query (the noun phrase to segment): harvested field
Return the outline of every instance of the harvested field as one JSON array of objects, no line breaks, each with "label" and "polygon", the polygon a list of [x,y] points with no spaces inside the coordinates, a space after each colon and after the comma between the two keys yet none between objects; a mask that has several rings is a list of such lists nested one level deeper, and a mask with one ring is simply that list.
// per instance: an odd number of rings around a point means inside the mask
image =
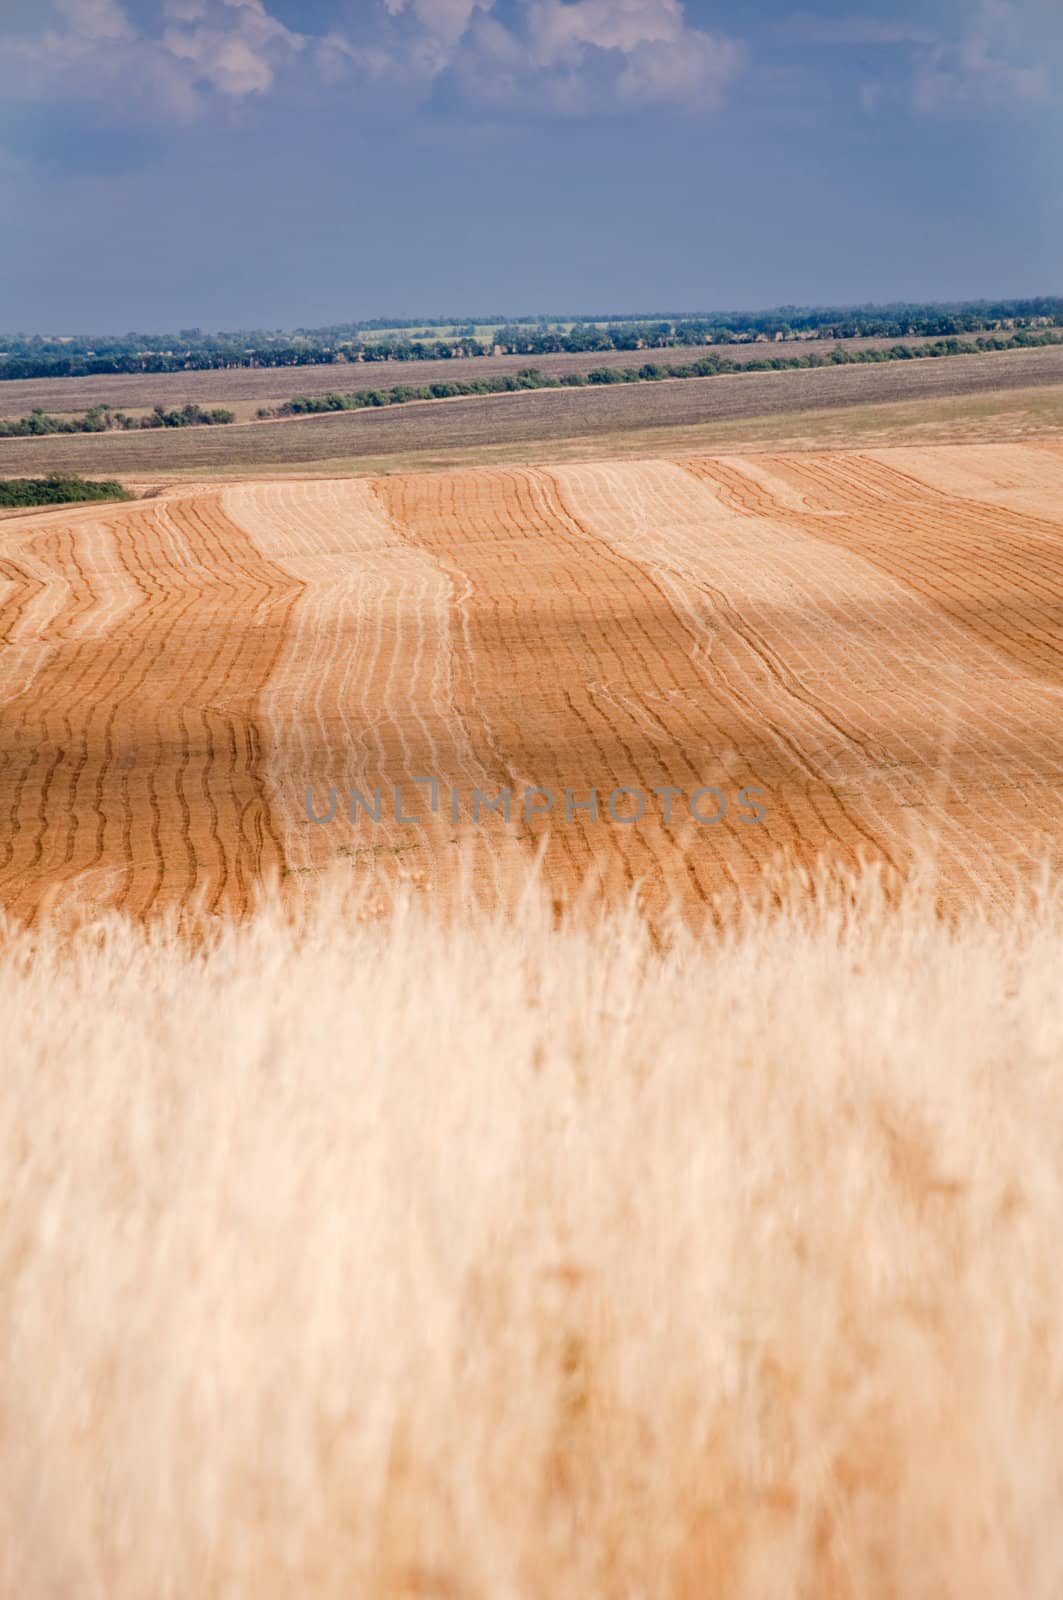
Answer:
[{"label": "harvested field", "polygon": [[[0,525],[1,903],[32,916],[56,889],[74,887],[143,917],[203,894],[208,911],[245,911],[261,878],[314,884],[331,871],[359,880],[384,875],[448,896],[462,867],[471,893],[507,900],[548,832],[544,869],[549,892],[563,899],[593,870],[610,896],[638,888],[652,913],[673,899],[693,909],[753,885],[782,851],[801,862],[874,858],[902,872],[932,854],[946,901],[999,893],[1060,850],[1063,826],[1063,447],[1061,443],[620,461],[205,488],[129,506],[93,506],[25,516]],[[607,815],[607,797],[622,787],[644,796],[645,816],[628,825]],[[380,821],[344,815],[349,789],[383,793]],[[703,785],[719,791],[727,814],[696,822],[688,800]],[[490,797],[512,790],[513,817],[471,815],[475,789]],[[306,788],[323,814],[333,785],[340,797],[335,820],[316,827],[306,816]],[[522,814],[524,792],[551,790],[553,815]],[[766,817],[751,821],[741,790],[760,790]],[[564,806],[597,790],[599,816]],[[416,778],[440,780],[437,811]],[[721,812],[719,796],[701,801],[703,818]],[[670,814],[655,789],[678,789]]]},{"label": "harvested field", "polygon": [[823,355],[840,346],[851,351],[886,348],[901,341],[914,348],[937,342],[935,337],[911,336],[902,341],[874,338],[681,347],[661,350],[609,351],[587,354],[511,355],[435,360],[321,364],[303,367],[222,370],[173,374],[120,374],[74,378],[46,378],[0,382],[0,416],[22,415],[37,407],[54,414],[82,413],[94,405],[105,404],[128,411],[149,410],[159,403],[168,409],[189,403],[232,408],[240,421],[252,421],[259,406],[274,406],[298,396],[454,380],[465,380],[514,373],[532,365],[549,376],[589,372],[601,366],[623,367],[651,362],[661,366],[683,366],[710,352],[740,364],[768,357],[792,358],[813,353]]},{"label": "harvested field", "polygon": [[74,435],[0,441],[0,475],[24,476],[65,469],[100,474],[185,470],[222,472],[421,451],[491,448],[498,445],[588,437],[657,428],[725,425],[738,420],[912,401],[932,401],[1054,386],[1063,383],[1063,348],[1048,348],[872,366],[728,375],[712,378],[574,390],[541,391],[410,404],[378,411],[335,414],[251,425],[128,434]]}]

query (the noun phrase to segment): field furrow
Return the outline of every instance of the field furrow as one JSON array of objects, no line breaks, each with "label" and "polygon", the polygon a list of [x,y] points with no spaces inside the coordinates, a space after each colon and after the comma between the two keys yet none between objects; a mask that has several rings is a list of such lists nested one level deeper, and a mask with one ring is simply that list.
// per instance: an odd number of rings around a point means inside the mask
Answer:
[{"label": "field furrow", "polygon": [[989,500],[961,498],[874,458],[855,454],[827,459],[797,456],[762,459],[741,469],[735,462],[694,464],[692,470],[721,490],[737,510],[757,497],[760,514],[784,517],[792,526],[858,554],[927,597],[993,648],[1053,684],[1063,683],[1063,522]]},{"label": "field furrow", "polygon": [[17,641],[0,658],[0,818],[0,897],[15,911],[33,912],[52,888],[77,883],[86,893],[143,915],[200,895],[212,910],[245,909],[253,882],[281,866],[280,848],[267,813],[253,709],[271,667],[295,589],[221,512],[216,495],[190,499],[21,523],[12,536],[33,576],[33,594],[14,626]]},{"label": "field furrow", "polygon": [[[668,750],[690,788],[696,773],[677,748],[673,729],[642,706],[641,693],[651,683],[665,693],[676,687],[667,632],[671,611],[654,595],[650,600],[664,615],[663,627],[649,617],[639,575],[601,544],[587,539],[564,510],[550,474],[537,468],[389,481],[380,485],[397,522],[450,569],[462,598],[462,645],[455,687],[462,714],[475,735],[492,793],[509,787],[518,808],[530,789],[543,791],[516,820],[526,847],[534,850],[548,833],[547,870],[559,888],[570,889],[594,868],[608,890],[629,889],[646,876],[673,892],[705,892],[695,863],[678,844],[678,824],[610,822],[606,814],[608,799],[620,788],[638,789],[651,800],[653,787],[670,780]],[[480,828],[498,830],[490,818]],[[593,788],[596,812],[588,811]]]},{"label": "field furrow", "polygon": [[637,890],[650,910],[751,888],[777,858],[876,858],[902,871],[933,858],[946,898],[1005,888],[1059,850],[1063,829],[1063,737],[1063,453],[1044,443],[978,449],[873,450],[510,467],[376,478],[273,482],[23,518],[0,527],[0,902],[31,915],[61,886],[147,914],[202,896],[213,910],[245,910],[260,880],[277,873],[292,888],[334,873],[359,879],[400,876],[427,892],[506,898],[537,851],[551,893],[563,900],[591,875],[610,897]]},{"label": "field furrow", "polygon": [[[929,842],[954,874],[965,866],[999,879],[1053,847],[1062,821],[1063,742],[1060,738],[1063,613],[1056,598],[1063,588],[1063,531],[1016,511],[1005,516],[957,499],[908,477],[857,457],[690,461],[686,469],[754,528],[763,517],[802,536],[801,572],[828,578],[817,603],[781,620],[786,650],[803,655],[820,695],[848,704],[864,732],[882,752],[894,797],[920,821],[916,837]],[[829,624],[829,659],[803,649],[801,633]],[[885,821],[892,811],[889,799],[876,802]],[[844,588],[858,604],[841,609]],[[875,666],[868,676],[867,644]]]},{"label": "field furrow", "polygon": [[[394,871],[427,889],[452,881],[461,816],[453,818],[450,791],[457,788],[468,812],[475,787],[490,795],[490,778],[464,717],[462,598],[446,568],[390,515],[385,495],[366,480],[233,489],[225,503],[267,557],[300,585],[301,598],[282,654],[260,700],[260,718],[271,744],[267,775],[272,810],[283,832],[288,877],[298,881],[339,862],[356,869]],[[515,865],[521,854],[511,833],[477,828],[463,855],[471,879],[500,891],[507,859]],[[337,809],[329,824],[310,820],[330,815],[333,793]],[[351,791],[364,801],[351,819]]]}]

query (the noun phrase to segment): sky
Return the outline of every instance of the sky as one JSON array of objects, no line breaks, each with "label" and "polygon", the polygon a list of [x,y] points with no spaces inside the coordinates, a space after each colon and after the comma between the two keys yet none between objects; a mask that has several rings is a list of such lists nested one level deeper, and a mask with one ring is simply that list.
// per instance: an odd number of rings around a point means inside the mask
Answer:
[{"label": "sky", "polygon": [[807,0],[251,0],[0,0],[0,332],[109,332],[312,327],[370,317],[619,314],[1063,293],[1063,0]]}]

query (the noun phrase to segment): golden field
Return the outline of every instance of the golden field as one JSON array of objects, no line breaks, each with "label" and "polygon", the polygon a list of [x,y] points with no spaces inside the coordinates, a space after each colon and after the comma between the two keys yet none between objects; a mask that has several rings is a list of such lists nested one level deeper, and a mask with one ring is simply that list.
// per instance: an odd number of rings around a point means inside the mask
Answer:
[{"label": "golden field", "polygon": [[[1063,1590],[1061,1302],[1063,997],[1063,442],[1050,435],[993,441],[758,448],[467,465],[434,472],[172,484],[154,498],[11,515],[0,523],[0,1154],[7,1182],[0,1238],[0,1597],[4,1600],[348,1600],[1056,1600]],[[620,788],[648,798],[634,825],[608,815]],[[699,788],[728,802],[717,822],[690,811]],[[471,808],[510,790],[512,817]],[[554,809],[524,811],[527,790],[550,790]],[[381,791],[379,821],[347,806]]]},{"label": "golden field", "polygon": [[122,919],[74,932],[9,930],[0,948],[0,1153],[6,1178],[0,1298],[0,1593],[14,1597],[373,1597],[809,1600],[1054,1600],[1063,1585],[1060,1318],[1063,901],[1057,887],[1005,912],[941,922],[932,885],[887,901],[872,876],[858,885],[798,885],[726,930],[679,925],[663,945],[625,908],[562,923],[534,884],[514,917],[447,916],[408,888],[386,912],[336,892],[204,930],[196,947]]},{"label": "golden field", "polygon": [[[1063,809],[1060,692],[1063,685],[1063,445],[1040,439],[1029,443],[701,456],[190,488],[129,505],[68,508],[0,523],[0,700],[0,902],[21,917],[72,893],[144,917],[202,896],[211,911],[241,913],[264,878],[301,887],[334,870],[356,879],[402,877],[445,896],[459,849],[474,855],[473,884],[487,898],[509,898],[546,836],[545,883],[561,901],[593,870],[609,896],[638,891],[650,911],[680,900],[696,911],[720,895],[748,890],[780,855],[799,862],[879,860],[903,874],[917,857],[934,857],[947,898],[1008,889],[1047,857],[1058,864]],[[648,802],[637,826],[609,819],[608,798],[630,788]],[[350,791],[382,797],[379,821],[347,818]],[[514,814],[471,816],[476,790],[489,800],[508,788]],[[765,820],[746,826],[738,797],[759,793]],[[529,789],[549,791],[553,811],[526,811]],[[331,826],[308,821],[307,790],[316,816],[338,795]],[[432,777],[434,812],[417,805]],[[576,808],[596,791],[597,816]],[[671,810],[655,790],[677,790]]]}]

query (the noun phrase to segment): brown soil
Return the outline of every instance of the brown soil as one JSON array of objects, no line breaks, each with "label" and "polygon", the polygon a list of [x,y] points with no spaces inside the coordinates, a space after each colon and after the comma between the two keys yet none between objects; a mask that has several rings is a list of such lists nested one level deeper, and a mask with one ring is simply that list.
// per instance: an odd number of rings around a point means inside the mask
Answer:
[{"label": "brown soil", "polygon": [[768,343],[684,347],[671,349],[532,356],[519,355],[404,362],[396,361],[325,364],[294,368],[238,369],[188,373],[49,378],[0,382],[0,416],[26,415],[35,406],[56,415],[78,414],[100,403],[133,413],[151,410],[157,403],[171,409],[190,402],[233,409],[240,421],[252,421],[259,407],[272,407],[296,396],[392,387],[403,383],[419,385],[448,380],[468,380],[517,372],[531,365],[550,376],[588,372],[600,366],[638,367],[649,361],[661,366],[683,366],[711,352],[740,364],[766,358],[826,354],[840,345],[851,351],[886,347],[901,341],[913,347],[938,342],[931,338],[913,337],[902,341],[874,338],[822,341],[791,340]]},{"label": "brown soil", "polygon": [[600,436],[644,429],[723,425],[736,421],[797,413],[991,394],[1063,384],[1063,347],[842,368],[743,374],[577,390],[542,391],[410,404],[371,412],[344,413],[278,422],[127,434],[80,435],[0,441],[0,474],[13,477],[64,469],[104,476],[178,470],[254,470],[284,463],[303,464],[401,453],[494,448],[499,445]]}]

